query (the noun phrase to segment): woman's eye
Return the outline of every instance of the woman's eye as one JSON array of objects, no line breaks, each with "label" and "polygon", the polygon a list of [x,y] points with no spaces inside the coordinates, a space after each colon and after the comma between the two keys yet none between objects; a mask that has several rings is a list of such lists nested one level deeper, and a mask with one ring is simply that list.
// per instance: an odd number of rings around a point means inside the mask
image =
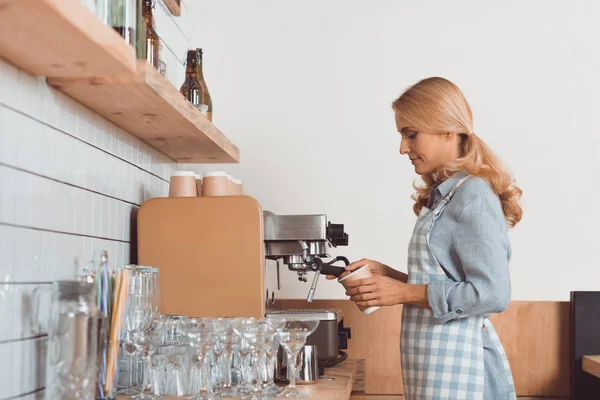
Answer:
[{"label": "woman's eye", "polygon": [[407,138],[410,139],[414,139],[417,135],[417,133],[415,132],[410,132],[409,134],[408,132]]}]

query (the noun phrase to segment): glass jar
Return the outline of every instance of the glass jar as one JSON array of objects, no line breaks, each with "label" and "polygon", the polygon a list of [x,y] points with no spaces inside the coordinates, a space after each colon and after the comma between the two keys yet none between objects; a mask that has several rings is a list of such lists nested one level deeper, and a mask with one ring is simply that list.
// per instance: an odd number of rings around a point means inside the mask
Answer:
[{"label": "glass jar", "polygon": [[48,333],[48,345],[45,399],[50,400],[75,398],[83,400],[95,400],[96,384],[98,376],[100,330],[103,318],[97,306],[95,284],[81,281],[58,281],[54,286]]}]

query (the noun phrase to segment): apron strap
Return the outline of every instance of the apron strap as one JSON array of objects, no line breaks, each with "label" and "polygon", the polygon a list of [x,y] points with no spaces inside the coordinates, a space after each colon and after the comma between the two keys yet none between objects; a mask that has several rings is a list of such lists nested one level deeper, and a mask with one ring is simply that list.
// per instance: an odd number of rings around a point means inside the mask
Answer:
[{"label": "apron strap", "polygon": [[445,208],[453,196],[463,183],[472,177],[468,175],[459,180],[457,184],[454,185],[454,186],[449,193],[440,200],[434,211],[434,215],[439,215]]}]

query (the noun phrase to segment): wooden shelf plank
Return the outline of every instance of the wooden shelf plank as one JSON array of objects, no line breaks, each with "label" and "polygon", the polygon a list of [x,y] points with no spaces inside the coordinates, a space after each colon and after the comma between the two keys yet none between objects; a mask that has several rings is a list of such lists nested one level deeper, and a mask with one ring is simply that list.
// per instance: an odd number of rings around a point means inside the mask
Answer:
[{"label": "wooden shelf plank", "polygon": [[171,12],[174,16],[181,16],[181,4],[180,4],[182,0],[164,0],[165,3]]},{"label": "wooden shelf plank", "polygon": [[34,75],[57,77],[79,77],[106,76],[136,71],[135,50],[126,43],[122,37],[112,29],[107,27],[91,12],[80,4],[80,0],[0,0],[0,57]]},{"label": "wooden shelf plank", "polygon": [[48,83],[104,117],[178,162],[194,163],[239,163],[239,151],[235,145],[180,94],[172,84],[154,68],[141,59],[137,65],[136,73],[125,74],[112,77],[75,78],[48,78]]},{"label": "wooden shelf plank", "polygon": [[186,100],[172,84],[144,61],[136,61],[135,52],[118,33],[104,24],[78,0],[0,0],[0,56],[29,73],[48,77],[48,82],[73,98],[173,159],[180,162],[197,163],[239,163],[239,150],[220,131]]},{"label": "wooden shelf plank", "polygon": [[582,360],[582,364],[583,370],[599,378],[600,378],[600,355],[593,355],[589,356],[583,356]]}]

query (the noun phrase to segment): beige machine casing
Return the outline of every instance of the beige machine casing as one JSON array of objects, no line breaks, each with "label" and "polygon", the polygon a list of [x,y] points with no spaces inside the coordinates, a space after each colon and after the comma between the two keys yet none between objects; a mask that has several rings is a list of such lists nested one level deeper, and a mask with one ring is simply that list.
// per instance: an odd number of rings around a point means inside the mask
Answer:
[{"label": "beige machine casing", "polygon": [[257,201],[247,196],[222,197],[158,198],[149,200],[141,206],[138,216],[138,252],[139,264],[158,267],[160,272],[161,315],[187,315],[193,317],[213,317],[236,316],[261,317],[265,315],[265,298],[263,212]]}]

